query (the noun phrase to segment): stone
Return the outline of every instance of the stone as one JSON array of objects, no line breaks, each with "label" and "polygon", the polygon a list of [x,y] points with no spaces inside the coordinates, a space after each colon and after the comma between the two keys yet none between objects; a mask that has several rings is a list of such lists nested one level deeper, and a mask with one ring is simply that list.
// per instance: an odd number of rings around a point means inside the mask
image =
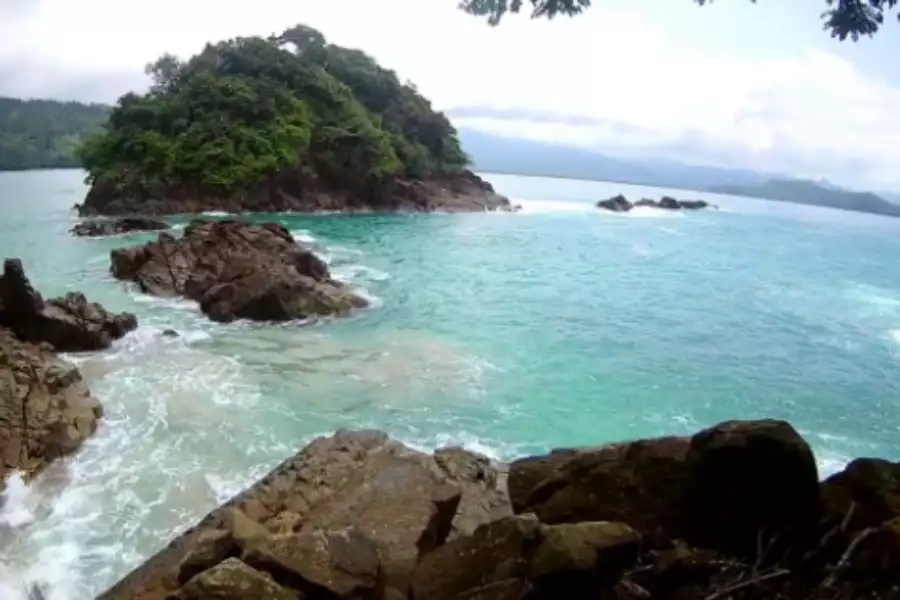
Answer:
[{"label": "stone", "polygon": [[236,558],[229,558],[221,563],[193,577],[173,596],[173,600],[303,600],[303,596],[294,591],[286,589],[274,581],[271,576],[250,567]]},{"label": "stone", "polygon": [[509,496],[502,484],[500,473],[487,457],[458,447],[451,447],[436,450],[433,455],[436,463],[461,489],[461,499],[452,524],[451,539],[461,535],[470,535],[480,525],[512,514]]},{"label": "stone", "polygon": [[303,516],[298,513],[290,511],[283,511],[265,522],[265,526],[268,531],[278,534],[287,534],[297,531],[301,526],[303,522]]},{"label": "stone", "polygon": [[367,301],[330,276],[327,265],[310,250],[298,244],[284,227],[277,223],[251,224],[231,220],[215,221],[194,220],[186,227],[184,237],[177,239],[163,231],[156,241],[140,246],[113,250],[111,254],[111,272],[117,278],[135,282],[143,292],[165,297],[184,296],[198,302],[203,312],[214,321],[227,322],[239,319],[265,321],[282,321],[348,314],[367,305]]},{"label": "stone", "polygon": [[75,292],[68,293],[62,297],[45,301],[39,292],[34,289],[26,275],[22,263],[17,259],[6,259],[4,263],[4,270],[0,280],[0,325],[9,329],[22,341],[37,343],[47,342],[55,349],[62,352],[99,350],[109,347],[112,343],[137,327],[137,318],[131,313],[111,313],[95,302],[89,302],[83,294]]},{"label": "stone", "polygon": [[229,531],[223,530],[210,530],[202,533],[200,535],[179,565],[178,576],[179,583],[184,583],[200,573],[218,564],[227,558],[235,549],[235,543]]},{"label": "stone", "polygon": [[123,217],[116,219],[97,219],[84,221],[75,225],[70,232],[79,237],[98,237],[135,232],[164,230],[171,228],[168,224],[159,220],[143,217]]},{"label": "stone", "polygon": [[631,210],[633,205],[621,194],[605,200],[602,200],[597,203],[597,207],[615,212],[627,212]]},{"label": "stone", "polygon": [[78,370],[72,365],[63,361],[45,348],[20,341],[9,331],[0,326],[0,489],[5,478],[11,471],[20,471],[30,476],[54,460],[76,451],[95,431],[103,412],[99,401],[91,395]]},{"label": "stone", "polygon": [[255,543],[243,553],[242,558],[246,563],[258,569],[272,573],[276,579],[313,597],[346,598],[371,598],[379,579],[379,555],[375,543],[357,528],[349,527],[341,530],[318,530],[278,536],[270,536]]},{"label": "stone", "polygon": [[577,523],[541,526],[541,540],[531,559],[530,577],[535,579],[562,573],[567,575],[576,572],[591,572],[599,568],[608,573],[636,562],[641,536],[632,528],[622,523],[602,522],[582,522]]},{"label": "stone", "polygon": [[849,516],[848,529],[851,533],[867,527],[876,527],[887,521],[900,516],[900,464],[881,459],[871,458],[859,458],[848,463],[844,469],[826,479],[821,486],[823,509],[826,519],[833,523],[839,523]]},{"label": "stone", "polygon": [[246,550],[256,542],[265,539],[269,537],[269,531],[262,525],[249,517],[241,510],[237,508],[231,508],[226,511],[224,519],[224,523],[234,544],[242,550]]}]

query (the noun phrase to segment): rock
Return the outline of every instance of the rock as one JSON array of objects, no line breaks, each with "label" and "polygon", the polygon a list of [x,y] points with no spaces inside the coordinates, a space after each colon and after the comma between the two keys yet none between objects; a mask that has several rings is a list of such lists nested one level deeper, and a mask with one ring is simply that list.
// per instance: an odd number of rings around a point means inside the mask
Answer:
[{"label": "rock", "polygon": [[55,459],[74,452],[95,432],[102,410],[100,403],[91,396],[77,369],[41,347],[21,342],[9,331],[0,327],[0,483],[12,471],[19,471],[29,474],[35,473]]},{"label": "rock", "polygon": [[633,207],[643,207],[667,210],[696,210],[708,207],[709,205],[706,201],[700,200],[680,200],[667,196],[663,196],[658,202],[651,199],[644,198],[635,202]]},{"label": "rock", "polygon": [[171,227],[163,221],[142,217],[124,217],[119,219],[109,220],[89,220],[76,224],[70,232],[79,237],[96,237],[122,234],[131,232],[165,230]]},{"label": "rock", "polygon": [[302,600],[303,596],[279,585],[268,575],[250,567],[236,558],[229,558],[221,563],[197,575],[189,581],[173,596],[173,600]]},{"label": "rock", "polygon": [[210,530],[202,533],[198,538],[179,565],[178,581],[183,584],[200,573],[220,563],[232,554],[236,546],[230,532],[225,530]]},{"label": "rock", "polygon": [[172,329],[166,329],[162,331],[161,335],[164,337],[175,338],[180,337],[180,334],[176,331]]},{"label": "rock", "polygon": [[187,227],[183,238],[177,239],[166,233],[161,233],[157,241],[141,246],[115,250],[111,253],[112,273],[117,278],[136,282],[143,292],[165,297],[185,296],[198,302],[205,314],[214,320],[224,322],[240,319],[282,321],[330,315],[345,315],[368,304],[365,300],[331,277],[326,264],[308,249],[297,244],[287,230],[276,222],[256,225],[229,220],[214,222],[195,220]]},{"label": "rock", "polygon": [[633,529],[623,523],[601,522],[582,522],[578,523],[541,526],[541,541],[531,558],[530,577],[536,579],[561,574],[570,575],[575,572],[591,573],[601,564],[605,573],[633,564],[636,560],[641,536]]},{"label": "rock", "polygon": [[452,524],[451,538],[461,535],[470,535],[481,524],[512,514],[509,497],[501,482],[500,474],[487,457],[458,447],[435,450],[434,459],[438,465],[450,478],[458,483],[462,489],[461,500]]},{"label": "rock", "polygon": [[850,533],[855,532],[867,527],[879,526],[884,522],[900,516],[900,464],[881,459],[869,458],[860,458],[850,462],[844,469],[825,480],[821,487],[823,511],[827,520],[831,523],[839,523],[849,516],[847,528]]},{"label": "rock", "polygon": [[342,182],[314,176],[302,164],[266,178],[256,185],[226,196],[214,190],[197,190],[193,186],[182,188],[175,186],[154,197],[123,195],[121,190],[103,182],[95,182],[82,205],[76,207],[81,216],[140,214],[148,215],[187,214],[221,210],[231,214],[243,213],[312,212],[460,212],[511,211],[510,201],[495,191],[492,185],[470,171],[434,176],[423,179],[392,178],[379,188],[378,193],[367,197],[355,189],[344,188]]},{"label": "rock", "polygon": [[[204,532],[219,529],[232,530],[234,521],[248,522],[235,516],[237,507],[251,507],[256,514],[265,516],[265,527],[249,518],[253,542],[243,544],[244,552],[251,553],[258,542],[295,536],[307,541],[350,530],[356,532],[350,541],[364,537],[373,543],[380,561],[379,596],[388,599],[405,598],[414,567],[421,556],[441,546],[450,535],[460,514],[481,515],[477,509],[464,513],[457,510],[460,505],[493,509],[497,490],[490,485],[496,474],[484,458],[455,448],[439,452],[440,460],[407,447],[378,431],[341,431],[331,436],[316,439],[246,491],[210,514],[104,595],[102,600],[162,600],[178,586],[173,574]],[[486,494],[484,500],[470,499],[468,495]]]},{"label": "rock", "polygon": [[808,532],[818,524],[820,512],[818,472],[813,454],[808,444],[787,422],[774,420],[725,422],[698,433],[691,440],[688,458],[691,476],[686,501],[685,515],[691,543],[744,555],[757,552],[758,532]]},{"label": "rock", "polygon": [[270,534],[268,530],[259,523],[248,516],[241,510],[237,508],[231,508],[226,510],[224,518],[224,523],[227,530],[234,545],[245,551],[254,545],[255,542],[268,538]]},{"label": "rock", "polygon": [[687,210],[696,210],[706,208],[710,206],[708,202],[701,200],[680,200],[679,202],[680,208]]},{"label": "rock", "polygon": [[455,539],[423,556],[416,567],[411,584],[411,600],[451,600],[482,589],[486,586],[504,583],[510,580],[524,582],[529,578],[530,556],[541,540],[540,524],[536,518],[530,515],[507,517],[478,527],[472,535]]},{"label": "rock", "polygon": [[681,203],[677,199],[667,196],[663,196],[657,204],[658,208],[665,209],[674,210],[678,210],[682,208]]},{"label": "rock", "polygon": [[7,327],[21,340],[36,343],[47,342],[58,351],[86,351],[107,348],[115,340],[120,338],[137,327],[137,318],[129,313],[111,313],[98,304],[87,300],[83,294],[71,292],[62,297],[44,301],[40,293],[33,288],[25,273],[21,262],[17,259],[6,259],[4,263],[4,271],[0,279],[0,326]]},{"label": "rock", "polygon": [[602,200],[597,203],[597,207],[616,212],[629,212],[632,208],[632,204],[622,195],[618,195],[606,200]]},{"label": "rock", "polygon": [[277,580],[312,597],[360,599],[372,597],[379,578],[379,555],[375,543],[354,526],[339,530],[315,530],[280,536],[270,536],[256,542],[243,554],[242,559],[251,566],[272,573]]}]

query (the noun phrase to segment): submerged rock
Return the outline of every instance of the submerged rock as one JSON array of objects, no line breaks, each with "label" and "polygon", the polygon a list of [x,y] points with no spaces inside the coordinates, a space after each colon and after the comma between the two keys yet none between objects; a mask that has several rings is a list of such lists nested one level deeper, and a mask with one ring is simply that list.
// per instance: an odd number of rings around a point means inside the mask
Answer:
[{"label": "submerged rock", "polygon": [[365,300],[331,277],[327,265],[310,250],[296,243],[288,231],[278,223],[255,225],[229,220],[215,222],[196,220],[188,225],[182,238],[177,239],[167,233],[161,233],[157,241],[140,246],[115,250],[111,253],[111,272],[117,278],[136,282],[143,292],[165,297],[185,296],[199,302],[202,310],[213,320],[224,322],[240,319],[282,321],[329,315],[345,315],[368,304]]},{"label": "submerged rock", "polygon": [[602,200],[597,203],[597,207],[615,212],[627,212],[636,207],[644,207],[671,210],[696,210],[709,207],[710,204],[702,200],[679,200],[668,196],[664,196],[658,201],[645,198],[632,203],[626,199],[623,195],[618,195],[606,200]]},{"label": "submerged rock", "polygon": [[19,340],[7,329],[0,327],[0,488],[3,480],[12,471],[34,474],[55,459],[74,452],[95,431],[102,414],[101,405],[89,392],[76,368],[58,358],[47,349]]},{"label": "submerged rock", "polygon": [[153,231],[169,229],[170,225],[162,221],[144,217],[123,217],[118,219],[100,219],[84,221],[75,225],[70,232],[79,237],[97,237],[144,231]]},{"label": "submerged rock", "polygon": [[45,301],[39,292],[33,288],[24,271],[21,261],[17,259],[7,259],[4,263],[4,270],[0,280],[0,325],[11,330],[20,340],[37,343],[46,342],[58,351],[86,351],[107,348],[115,340],[138,327],[136,317],[129,313],[111,313],[99,304],[88,301],[82,293],[71,292],[62,297]]},{"label": "submerged rock", "polygon": [[631,210],[633,206],[623,195],[618,195],[606,200],[602,200],[597,203],[597,207],[609,210],[615,212],[626,212]]}]

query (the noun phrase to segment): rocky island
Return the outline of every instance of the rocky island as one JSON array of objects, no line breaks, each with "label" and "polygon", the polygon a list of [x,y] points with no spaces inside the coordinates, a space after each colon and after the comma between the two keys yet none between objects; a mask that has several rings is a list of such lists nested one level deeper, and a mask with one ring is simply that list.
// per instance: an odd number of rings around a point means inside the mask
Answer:
[{"label": "rocky island", "polygon": [[710,204],[702,200],[679,200],[668,196],[664,196],[658,201],[650,199],[642,199],[632,203],[624,196],[620,194],[611,198],[599,201],[596,207],[614,212],[628,212],[634,208],[641,207],[669,210],[696,210],[709,207]]},{"label": "rocky island", "polygon": [[83,221],[75,225],[70,232],[78,237],[100,237],[137,232],[165,230],[171,228],[168,224],[160,220],[142,217],[123,217],[115,219],[92,219]]},{"label": "rocky island", "polygon": [[30,475],[39,471],[53,460],[77,450],[85,439],[93,434],[102,415],[102,406],[90,393],[77,369],[57,356],[57,351],[86,351],[104,348],[137,327],[136,317],[127,313],[113,314],[78,293],[70,293],[63,297],[45,301],[30,283],[19,259],[6,259],[0,282],[0,490],[9,472],[18,471]]},{"label": "rocky island", "polygon": [[660,599],[697,600],[898,598],[900,566],[900,465],[877,459],[859,459],[820,483],[813,453],[801,436],[785,421],[725,422],[691,436],[649,439],[590,448],[571,448],[520,459],[502,467],[458,447],[424,455],[376,431],[342,431],[316,440],[244,492],[211,513],[104,594],[100,600],[247,600],[356,599],[389,600]]},{"label": "rocky island", "polygon": [[84,202],[78,208],[81,215],[158,215],[209,211],[242,212],[322,211],[464,211],[509,210],[509,202],[469,169],[454,126],[411,86],[363,52],[328,44],[320,32],[300,24],[270,38],[246,37],[210,44],[186,63],[166,54],[150,68],[154,83],[148,94],[126,93],[113,109],[103,131],[87,140],[80,152],[91,188]]},{"label": "rocky island", "polygon": [[135,282],[143,292],[164,297],[184,296],[198,302],[203,312],[215,321],[227,322],[239,319],[266,321],[283,321],[331,315],[345,315],[368,304],[366,300],[332,277],[326,264],[309,249],[297,243],[288,230],[278,223],[250,224],[232,220],[216,221],[193,220],[186,228],[183,237],[177,238],[165,232],[159,234],[157,241],[140,246],[118,249],[111,252],[111,271],[116,278]]}]

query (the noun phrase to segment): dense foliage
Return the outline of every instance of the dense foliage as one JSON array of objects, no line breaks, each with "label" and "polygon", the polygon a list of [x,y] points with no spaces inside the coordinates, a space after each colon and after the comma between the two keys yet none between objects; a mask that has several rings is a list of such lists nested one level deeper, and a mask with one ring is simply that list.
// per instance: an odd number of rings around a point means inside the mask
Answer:
[{"label": "dense foliage", "polygon": [[82,138],[87,134],[98,129],[109,113],[109,108],[101,105],[88,105],[72,102],[62,102],[42,100],[24,100],[0,97],[0,170],[13,170],[45,168],[79,167],[76,150]]},{"label": "dense foliage", "polygon": [[[825,0],[826,8],[822,15],[824,27],[833,36],[843,41],[849,37],[856,42],[863,35],[871,36],[878,31],[884,21],[885,13],[894,8],[900,0]],[[492,25],[497,25],[506,13],[519,13],[525,4],[525,0],[461,0],[461,7],[468,13],[479,16],[486,16]],[[552,18],[560,14],[570,16],[579,14],[591,6],[591,0],[528,0],[532,6],[531,13],[532,18]],[[693,0],[700,5],[704,5],[714,0]]]},{"label": "dense foliage", "polygon": [[174,186],[196,186],[224,195],[246,187],[288,168],[297,168],[352,189],[372,190],[396,175],[417,178],[460,170],[467,162],[451,123],[410,85],[401,83],[394,72],[382,68],[365,53],[327,44],[321,32],[299,25],[278,36],[239,38],[209,45],[185,63],[167,54],[146,68],[154,83],[147,95],[129,94],[119,99],[103,132],[86,142],[80,153],[92,183],[110,185],[122,193],[150,196]]}]

